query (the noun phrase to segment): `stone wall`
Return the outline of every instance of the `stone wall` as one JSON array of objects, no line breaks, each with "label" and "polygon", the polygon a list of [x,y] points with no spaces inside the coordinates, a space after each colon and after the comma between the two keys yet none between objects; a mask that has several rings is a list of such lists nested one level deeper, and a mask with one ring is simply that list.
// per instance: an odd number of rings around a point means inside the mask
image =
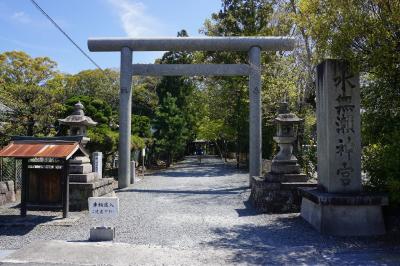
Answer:
[{"label": "stone wall", "polygon": [[98,197],[103,196],[112,192],[113,192],[114,186],[113,187],[114,179],[112,178],[103,178],[95,181],[86,183],[70,182],[70,198],[69,196],[70,204],[70,211],[79,211],[88,209],[88,197]]},{"label": "stone wall", "polygon": [[5,182],[0,182],[0,206],[6,203],[10,202],[14,202],[16,201],[14,185],[14,181],[3,181]]},{"label": "stone wall", "polygon": [[251,188],[251,194],[249,200],[257,210],[263,213],[291,213],[300,212],[301,204],[301,195],[299,189],[301,187],[316,187],[316,183],[306,182],[270,182],[266,181],[264,177],[252,177]]}]

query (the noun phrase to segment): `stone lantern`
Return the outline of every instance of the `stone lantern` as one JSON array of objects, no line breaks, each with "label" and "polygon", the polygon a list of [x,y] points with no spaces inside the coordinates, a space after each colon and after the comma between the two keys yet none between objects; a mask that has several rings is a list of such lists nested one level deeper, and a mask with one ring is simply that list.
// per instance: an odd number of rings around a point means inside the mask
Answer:
[{"label": "stone lantern", "polygon": [[84,147],[90,139],[87,136],[87,129],[88,127],[97,125],[97,122],[94,122],[91,117],[85,116],[83,109],[85,109],[83,105],[80,101],[74,105],[74,109],[73,113],[69,116],[63,119],[58,119],[61,125],[62,124],[69,126],[68,135],[71,136],[83,136],[83,138],[81,142],[81,143]]},{"label": "stone lantern", "polygon": [[297,163],[297,158],[293,154],[293,142],[295,142],[297,138],[298,124],[304,120],[300,118],[295,114],[288,111],[288,102],[281,102],[278,116],[274,120],[277,126],[277,135],[273,138],[280,148],[278,154],[273,158],[271,168],[271,173],[282,174],[300,174],[300,167]]},{"label": "stone lantern", "polygon": [[279,115],[273,120],[277,126],[277,131],[276,135],[273,139],[279,146],[279,151],[273,159],[271,165],[271,171],[262,176],[252,178],[250,200],[257,210],[266,213],[287,213],[300,211],[301,197],[298,188],[315,188],[317,184],[315,182],[308,180],[307,176],[300,171],[300,167],[297,162],[297,158],[293,154],[293,144],[297,138],[298,124],[304,120],[289,112],[287,102],[280,103]]}]

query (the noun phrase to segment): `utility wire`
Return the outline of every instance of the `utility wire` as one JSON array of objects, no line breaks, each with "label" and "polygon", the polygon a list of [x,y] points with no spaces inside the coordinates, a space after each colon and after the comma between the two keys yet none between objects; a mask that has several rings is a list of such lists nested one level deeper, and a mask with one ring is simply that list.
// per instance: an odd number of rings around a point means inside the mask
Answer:
[{"label": "utility wire", "polygon": [[34,1],[36,0],[31,0],[31,1],[36,8],[56,27],[77,49],[89,60],[111,80],[111,79],[106,73],[83,49],[82,50],[79,46],[55,21]]}]

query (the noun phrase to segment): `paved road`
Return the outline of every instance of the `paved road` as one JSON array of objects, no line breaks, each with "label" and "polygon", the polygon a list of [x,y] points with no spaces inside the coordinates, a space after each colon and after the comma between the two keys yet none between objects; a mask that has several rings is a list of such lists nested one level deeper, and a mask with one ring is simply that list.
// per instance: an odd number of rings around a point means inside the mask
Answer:
[{"label": "paved road", "polygon": [[[200,165],[195,158],[188,158],[183,162],[178,164],[171,169],[146,177],[132,187],[118,191],[117,195],[120,199],[120,217],[107,222],[116,226],[116,242],[129,244],[132,250],[144,254],[146,247],[153,248],[151,261],[160,263],[165,253],[170,255],[164,262],[173,264],[171,257],[176,260],[180,255],[183,263],[193,260],[193,265],[201,259],[201,263],[264,264],[346,264],[361,265],[400,264],[400,246],[389,237],[373,238],[339,238],[320,235],[296,214],[277,215],[259,214],[247,203],[249,194],[247,173],[238,171],[217,159],[207,158]],[[62,223],[46,222],[51,218],[47,216],[38,222],[37,217],[32,218],[32,225],[20,227],[0,227],[0,249],[6,250],[23,248],[29,243],[40,240],[59,240],[82,241],[87,239],[90,226],[97,223],[86,216],[87,212],[73,213],[71,220]],[[12,209],[8,212],[17,212]]]}]

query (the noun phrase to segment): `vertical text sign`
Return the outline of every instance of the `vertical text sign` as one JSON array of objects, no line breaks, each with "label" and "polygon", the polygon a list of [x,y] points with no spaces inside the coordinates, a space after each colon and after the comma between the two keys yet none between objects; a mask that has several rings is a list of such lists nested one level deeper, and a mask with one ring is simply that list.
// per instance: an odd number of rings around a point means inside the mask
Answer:
[{"label": "vertical text sign", "polygon": [[93,218],[110,218],[118,216],[119,210],[119,198],[115,197],[89,197],[88,199],[89,211],[89,215]]},{"label": "vertical text sign", "polygon": [[350,72],[348,63],[338,60],[326,60],[318,66],[317,103],[318,171],[319,182],[327,191],[336,193],[357,192],[361,190],[361,160],[360,103],[359,76]]},{"label": "vertical text sign", "polygon": [[102,178],[102,156],[103,158],[102,152],[94,152],[92,156],[93,160],[93,172],[95,172],[97,173],[99,178]]}]

